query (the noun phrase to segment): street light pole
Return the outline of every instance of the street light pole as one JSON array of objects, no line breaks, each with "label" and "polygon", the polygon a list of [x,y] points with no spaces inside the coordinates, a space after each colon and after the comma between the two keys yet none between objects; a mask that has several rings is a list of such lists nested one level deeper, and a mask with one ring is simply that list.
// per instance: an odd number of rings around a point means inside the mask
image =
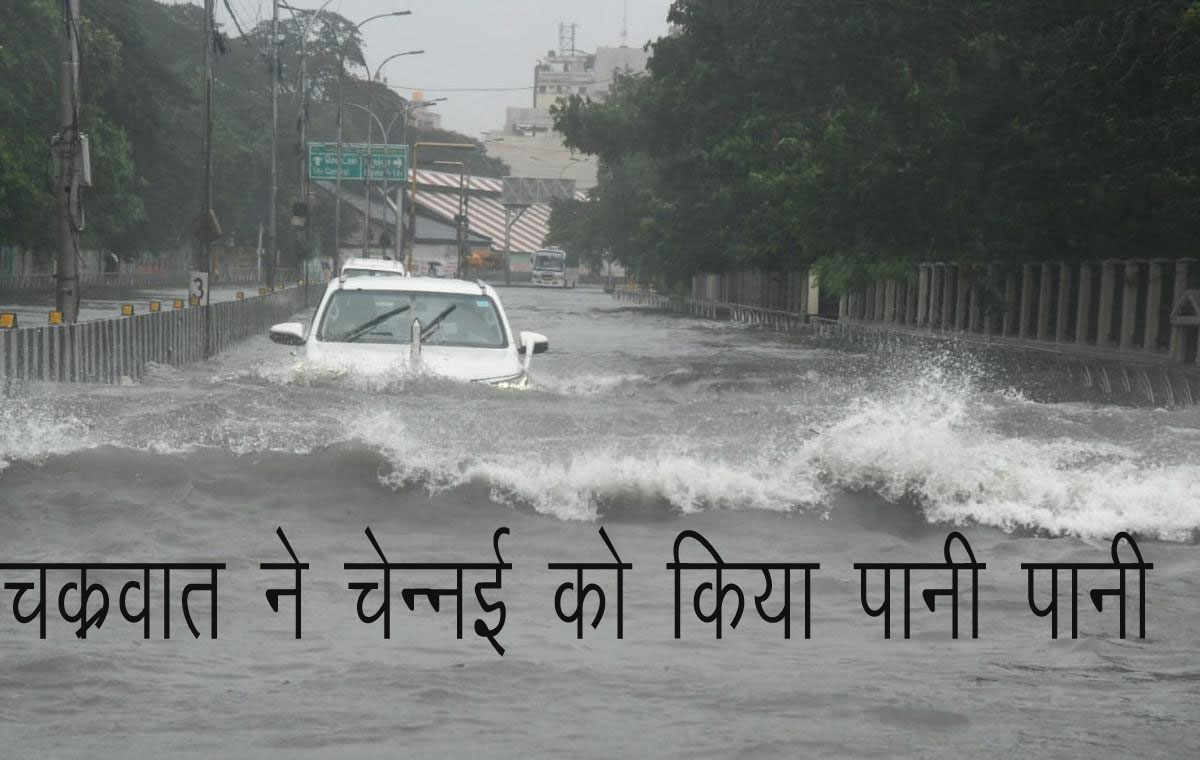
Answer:
[{"label": "street light pole", "polygon": [[[368,119],[368,140],[367,144],[365,185],[366,189],[366,221],[364,227],[362,246],[363,256],[369,258],[368,241],[371,218],[371,178],[373,166],[372,155],[372,147],[373,125],[372,121]],[[423,54],[424,50],[411,50],[391,55],[384,59],[376,68],[372,80],[368,85],[368,98],[367,113],[373,117],[373,84],[379,79],[383,66],[392,60],[402,56]],[[389,139],[384,133],[385,145]],[[386,169],[384,180],[386,184]]]},{"label": "street light pole", "polygon": [[[300,32],[300,74],[299,87],[301,103],[300,124],[300,170],[299,179],[302,186],[303,207],[305,212],[304,223],[304,248],[302,257],[304,271],[304,279],[308,281],[308,261],[312,251],[312,239],[311,187],[308,169],[308,147],[307,138],[309,122],[309,89],[306,68],[307,52],[307,41],[312,24],[320,17],[324,10],[334,0],[327,0],[309,16]],[[295,16],[297,9],[280,0],[280,5],[292,12],[294,20],[299,24]],[[309,305],[307,287],[305,291],[305,306]],[[326,19],[322,18],[324,22],[328,23]]]},{"label": "street light pole", "polygon": [[466,225],[467,217],[467,185],[463,182],[468,170],[466,162],[460,161],[434,161],[434,165],[459,166],[460,186],[458,212],[455,219],[456,227],[456,240],[458,248],[456,272],[460,278],[465,278],[466,268],[466,259],[464,251],[466,240],[469,235],[469,229]]},{"label": "street light pole", "polygon": [[[397,192],[396,249],[396,260],[400,261],[403,257],[403,227],[400,214],[404,204],[405,185],[409,180],[410,172],[414,186],[414,200],[415,194],[416,171],[415,166],[416,151],[414,146],[411,158],[412,169],[406,167],[403,180]],[[409,119],[412,112],[418,109],[435,106],[437,103],[447,101],[446,96],[433,99],[407,102],[402,110],[403,117],[401,141],[403,145],[408,146],[408,138],[407,134]],[[411,231],[412,243],[415,247],[416,234],[414,214],[413,219],[414,226]],[[408,267],[413,263],[411,254],[408,258]]]},{"label": "street light pole", "polygon": [[336,117],[337,147],[337,172],[335,178],[335,208],[334,227],[333,274],[337,274],[340,267],[340,218],[343,138],[343,119],[345,64],[346,46],[360,28],[370,21],[386,17],[412,15],[410,10],[378,14],[370,17],[355,25],[346,36],[339,46],[338,79],[338,101]]},{"label": "street light pole", "polygon": [[271,36],[271,61],[270,65],[272,118],[271,127],[270,196],[266,284],[272,288],[275,283],[275,268],[278,262],[277,253],[277,205],[278,183],[278,121],[279,65],[280,61],[278,32],[279,10],[279,0],[273,0],[270,32]]}]

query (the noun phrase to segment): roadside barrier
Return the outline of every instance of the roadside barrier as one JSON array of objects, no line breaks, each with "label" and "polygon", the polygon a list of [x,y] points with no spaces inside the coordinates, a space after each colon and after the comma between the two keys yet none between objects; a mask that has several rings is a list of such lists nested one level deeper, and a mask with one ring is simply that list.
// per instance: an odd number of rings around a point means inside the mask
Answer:
[{"label": "roadside barrier", "polygon": [[113,384],[141,378],[150,363],[176,366],[203,360],[250,336],[265,335],[271,325],[285,320],[305,308],[305,301],[314,306],[325,290],[325,282],[273,291],[266,295],[182,309],[179,302],[172,311],[146,311],[127,316],[70,324],[0,329],[0,381],[10,382],[28,380],[107,383]]},{"label": "roadside barrier", "polygon": [[680,296],[669,296],[629,287],[614,288],[613,295],[617,301],[652,307],[657,309],[712,319],[725,319],[746,324],[759,325],[772,330],[784,332],[800,329],[806,324],[806,315],[763,307],[709,300],[703,300]]},{"label": "roadside barrier", "polygon": [[[1004,375],[1020,385],[1039,377],[1064,378],[1082,388],[1096,391],[1109,400],[1169,407],[1200,403],[1200,373],[1194,364],[1178,362],[1180,354],[1164,350],[1123,352],[1118,349],[1049,342],[965,331],[935,330],[910,324],[883,323],[851,318],[832,319],[719,301],[669,296],[629,287],[616,289],[612,295],[617,301],[713,319],[727,319],[779,331],[808,330],[815,336],[835,339],[875,353],[896,353],[920,349],[933,353],[951,351],[975,353],[1004,369]],[[1192,317],[1172,320],[1176,337],[1180,326],[1195,328]],[[1191,341],[1195,335],[1184,332],[1184,340]]]}]

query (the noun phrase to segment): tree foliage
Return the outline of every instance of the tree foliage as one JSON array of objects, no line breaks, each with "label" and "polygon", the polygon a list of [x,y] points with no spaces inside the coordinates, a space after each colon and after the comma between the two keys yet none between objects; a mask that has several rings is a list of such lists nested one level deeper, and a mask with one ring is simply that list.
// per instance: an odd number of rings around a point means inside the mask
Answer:
[{"label": "tree foliage", "polygon": [[[155,0],[89,0],[83,4],[81,87],[83,95],[81,129],[89,135],[94,185],[82,192],[87,222],[83,240],[85,247],[110,249],[129,259],[144,251],[173,250],[189,246],[203,197],[203,10],[195,4],[166,4]],[[0,3],[0,244],[23,246],[44,256],[56,246],[57,228],[50,142],[59,122],[62,3],[57,0],[24,0]],[[232,38],[224,28],[214,65],[215,77],[213,158],[214,208],[225,233],[224,242],[253,246],[270,213],[270,22],[263,22]],[[345,101],[371,105],[385,125],[403,104],[402,97],[384,86],[366,81],[361,38],[352,34],[353,22],[327,11],[308,26],[306,49],[311,141],[335,140],[340,44],[346,41]],[[301,33],[311,12],[301,11],[297,20],[283,17],[280,29],[279,184],[277,217],[281,250],[295,252],[296,242],[288,238],[292,204],[300,198],[304,149],[299,140]],[[332,246],[332,201],[315,192],[315,237],[326,249]],[[349,106],[344,111],[344,141],[365,142],[368,116]],[[407,141],[477,142],[456,133],[408,128]],[[469,157],[474,175],[501,176],[507,167],[479,151]],[[403,132],[398,126],[390,135],[395,142]]]},{"label": "tree foliage", "polygon": [[554,218],[554,235],[561,240],[579,236],[647,275],[678,282],[695,272],[757,267],[777,270],[813,264],[845,283],[900,262],[920,260],[1002,261],[1188,255],[1200,228],[1200,8],[1190,0],[792,0],[676,0],[668,16],[677,32],[654,43],[647,75],[622,79],[604,103],[571,97],[554,115],[568,146],[601,157],[601,179],[589,205]]}]

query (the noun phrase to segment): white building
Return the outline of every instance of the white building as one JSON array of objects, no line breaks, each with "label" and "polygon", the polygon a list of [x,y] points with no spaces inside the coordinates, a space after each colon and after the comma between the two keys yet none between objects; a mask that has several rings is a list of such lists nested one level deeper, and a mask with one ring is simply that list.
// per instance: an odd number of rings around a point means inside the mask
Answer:
[{"label": "white building", "polygon": [[486,133],[485,140],[488,153],[507,162],[513,176],[574,179],[579,190],[595,187],[597,164],[592,156],[574,155],[562,145],[561,136],[554,133],[550,107],[571,95],[580,95],[600,102],[606,98],[615,79],[622,74],[637,74],[645,71],[649,55],[644,49],[625,47],[598,47],[594,54],[578,50],[575,45],[575,24],[559,24],[559,49],[548,51],[545,57],[537,62],[534,69],[532,105],[507,108],[504,128]]}]

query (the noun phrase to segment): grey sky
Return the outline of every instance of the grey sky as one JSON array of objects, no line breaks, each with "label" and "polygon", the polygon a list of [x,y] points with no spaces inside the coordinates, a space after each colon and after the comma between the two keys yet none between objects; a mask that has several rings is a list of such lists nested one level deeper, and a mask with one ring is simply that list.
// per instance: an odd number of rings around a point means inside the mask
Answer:
[{"label": "grey sky", "polygon": [[[391,86],[423,89],[426,97],[448,97],[447,101],[438,105],[444,126],[478,138],[480,131],[502,127],[506,105],[531,105],[532,71],[537,59],[558,46],[558,22],[576,22],[576,48],[591,52],[595,47],[620,45],[623,0],[333,0],[328,7],[355,21],[389,10],[412,10],[412,16],[374,20],[363,27],[367,61],[372,69],[390,54],[410,49],[425,49],[425,55],[397,58],[383,70]],[[628,45],[638,46],[667,33],[666,15],[672,0],[628,0]],[[270,16],[271,0],[228,0],[244,25]],[[451,92],[456,88],[525,88],[502,92]],[[296,7],[318,8],[324,0],[287,0]],[[223,0],[218,0],[218,21],[229,22]]]}]

